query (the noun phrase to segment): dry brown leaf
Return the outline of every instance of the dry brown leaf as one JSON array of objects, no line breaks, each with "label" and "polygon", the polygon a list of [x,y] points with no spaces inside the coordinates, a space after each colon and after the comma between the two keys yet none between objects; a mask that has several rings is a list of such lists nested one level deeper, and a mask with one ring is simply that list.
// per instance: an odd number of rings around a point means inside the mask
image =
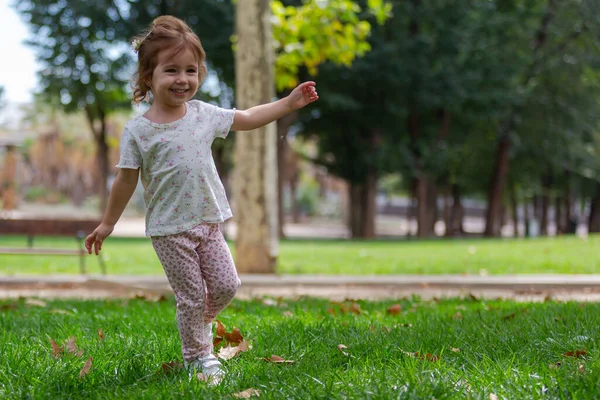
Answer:
[{"label": "dry brown leaf", "polygon": [[463,316],[460,311],[458,311],[453,315],[453,319],[456,320],[462,320],[463,318]]},{"label": "dry brown leaf", "polygon": [[489,397],[490,400],[498,400],[498,396],[495,394],[491,393]]},{"label": "dry brown leaf", "polygon": [[455,347],[451,348],[451,351],[457,353],[462,351],[458,348],[453,348]]},{"label": "dry brown leaf", "polygon": [[18,304],[16,303],[10,303],[6,304],[0,305],[0,311],[5,311],[14,310],[18,308]]},{"label": "dry brown leaf", "polygon": [[437,362],[440,358],[439,356],[431,354],[432,353],[423,354],[416,352],[413,353],[400,350],[404,353],[404,354],[411,357],[429,361],[432,362]]},{"label": "dry brown leaf", "polygon": [[64,345],[64,347],[65,351],[69,353],[77,356],[81,356],[84,352],[83,350],[79,350],[76,345],[76,338],[73,336],[71,336]]},{"label": "dry brown leaf", "polygon": [[217,322],[216,335],[218,337],[224,337],[224,336],[226,332],[224,325],[219,320],[215,320],[216,324]]},{"label": "dry brown leaf", "polygon": [[52,339],[50,339],[52,348],[52,353],[55,358],[59,358],[58,357],[63,355],[64,350],[62,346],[58,346],[58,344]]},{"label": "dry brown leaf", "polygon": [[361,314],[361,310],[359,304],[355,303],[351,303],[353,304],[350,307],[350,312],[351,312],[358,315]]},{"label": "dry brown leaf", "polygon": [[572,351],[564,353],[563,352],[563,356],[568,357],[575,357],[573,358],[583,357],[587,356],[587,350],[575,350],[577,351]]},{"label": "dry brown leaf", "polygon": [[509,320],[515,318],[516,314],[517,313],[513,313],[508,315],[507,315],[502,318],[506,321],[507,320]]},{"label": "dry brown leaf", "polygon": [[234,328],[232,332],[230,333],[225,332],[225,338],[230,344],[237,345],[241,343],[244,339],[239,329],[238,328]]},{"label": "dry brown leaf", "polygon": [[240,353],[245,352],[249,350],[249,345],[247,341],[243,341],[237,346],[231,347],[233,346],[222,347],[219,351],[217,355],[220,358],[224,360],[228,360],[234,357]]},{"label": "dry brown leaf", "polygon": [[335,309],[331,308],[330,308],[326,310],[326,312],[334,316],[336,315],[336,313]]},{"label": "dry brown leaf", "polygon": [[560,361],[556,363],[553,363],[549,364],[549,368],[552,369],[557,369],[562,365]]},{"label": "dry brown leaf", "polygon": [[180,362],[174,361],[170,361],[172,362],[166,362],[161,364],[161,367],[159,373],[166,374],[164,375],[170,374],[170,373],[179,371],[183,366]]},{"label": "dry brown leaf", "polygon": [[105,334],[101,328],[98,328],[97,333],[100,340],[104,341],[105,337]]},{"label": "dry brown leaf", "polygon": [[260,397],[260,391],[256,389],[252,388],[249,388],[241,392],[235,393],[233,395],[234,397],[239,398],[245,399],[253,397]]},{"label": "dry brown leaf", "polygon": [[272,355],[268,358],[264,358],[265,361],[273,363],[285,363],[292,364],[296,362],[291,360],[286,360],[283,358],[279,356],[275,355]]},{"label": "dry brown leaf", "polygon": [[387,314],[390,315],[400,315],[402,311],[402,307],[401,304],[396,304],[387,308]]},{"label": "dry brown leaf", "polygon": [[25,302],[26,305],[41,307],[46,307],[47,305],[47,303],[43,301],[38,299],[28,298]]},{"label": "dry brown leaf", "polygon": [[81,378],[83,378],[89,374],[91,369],[92,363],[93,358],[91,356],[85,363],[83,367],[80,371],[79,376]]},{"label": "dry brown leaf", "polygon": [[343,344],[339,344],[337,347],[337,349],[345,355],[345,356],[349,356],[349,354],[343,350],[348,348],[347,347],[347,346]]},{"label": "dry brown leaf", "polygon": [[285,317],[292,317],[295,315],[290,311],[284,311],[282,315]]}]

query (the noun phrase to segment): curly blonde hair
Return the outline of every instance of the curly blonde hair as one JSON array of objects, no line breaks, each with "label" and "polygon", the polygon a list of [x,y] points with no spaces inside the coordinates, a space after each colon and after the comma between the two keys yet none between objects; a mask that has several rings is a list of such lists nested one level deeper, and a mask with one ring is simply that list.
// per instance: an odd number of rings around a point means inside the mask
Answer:
[{"label": "curly blonde hair", "polygon": [[198,74],[200,84],[206,76],[205,53],[199,38],[183,20],[172,16],[160,16],[154,20],[149,28],[143,33],[133,38],[132,44],[138,55],[138,65],[133,87],[133,99],[136,104],[147,98],[150,90],[150,83],[152,79],[152,74],[158,63],[158,54],[164,50],[170,50],[174,56],[182,51],[191,50],[194,54],[198,62]]}]

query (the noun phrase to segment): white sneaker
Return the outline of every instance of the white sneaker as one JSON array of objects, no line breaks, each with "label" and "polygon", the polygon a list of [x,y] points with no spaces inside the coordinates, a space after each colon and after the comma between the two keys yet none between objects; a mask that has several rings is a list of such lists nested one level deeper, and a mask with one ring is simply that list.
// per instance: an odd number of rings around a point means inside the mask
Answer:
[{"label": "white sneaker", "polygon": [[225,372],[222,365],[215,356],[213,353],[209,355],[198,359],[188,364],[188,369],[192,372],[196,372],[201,371],[210,386],[215,386],[220,384],[225,376]]}]

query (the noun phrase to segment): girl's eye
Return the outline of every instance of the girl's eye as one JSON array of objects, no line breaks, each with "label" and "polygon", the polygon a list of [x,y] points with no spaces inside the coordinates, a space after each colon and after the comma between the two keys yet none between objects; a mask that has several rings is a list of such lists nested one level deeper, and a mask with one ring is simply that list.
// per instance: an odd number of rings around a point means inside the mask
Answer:
[{"label": "girl's eye", "polygon": [[189,73],[195,74],[197,71],[194,69],[189,69],[188,72]]},{"label": "girl's eye", "polygon": [[175,72],[175,69],[169,69],[165,72],[171,73]]}]

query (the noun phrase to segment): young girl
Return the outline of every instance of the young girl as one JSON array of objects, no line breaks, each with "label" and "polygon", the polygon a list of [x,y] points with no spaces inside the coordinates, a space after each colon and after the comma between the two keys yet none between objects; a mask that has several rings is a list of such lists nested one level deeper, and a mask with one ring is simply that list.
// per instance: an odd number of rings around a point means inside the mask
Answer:
[{"label": "young girl", "polygon": [[232,216],[223,186],[218,177],[211,151],[211,144],[215,138],[226,138],[229,131],[254,130],[318,99],[314,82],[306,82],[295,88],[289,96],[271,103],[257,106],[244,111],[225,109],[192,99],[206,74],[204,50],[199,39],[183,21],[170,16],[161,16],[154,20],[148,31],[132,42],[138,55],[138,72],[134,90],[134,100],[137,104],[151,94],[152,104],[145,114],[131,120],[125,125],[120,144],[119,172],[113,185],[102,222],[85,240],[87,252],[98,254],[104,241],[111,233],[133,193],[140,176],[143,184],[146,207],[146,235],[151,237],[153,245],[175,295],[177,306],[177,319],[182,345],[183,358],[187,367],[203,371],[212,384],[218,384],[224,376],[222,365],[213,354],[212,339],[212,321],[232,300],[240,284],[231,254],[218,225]]}]

